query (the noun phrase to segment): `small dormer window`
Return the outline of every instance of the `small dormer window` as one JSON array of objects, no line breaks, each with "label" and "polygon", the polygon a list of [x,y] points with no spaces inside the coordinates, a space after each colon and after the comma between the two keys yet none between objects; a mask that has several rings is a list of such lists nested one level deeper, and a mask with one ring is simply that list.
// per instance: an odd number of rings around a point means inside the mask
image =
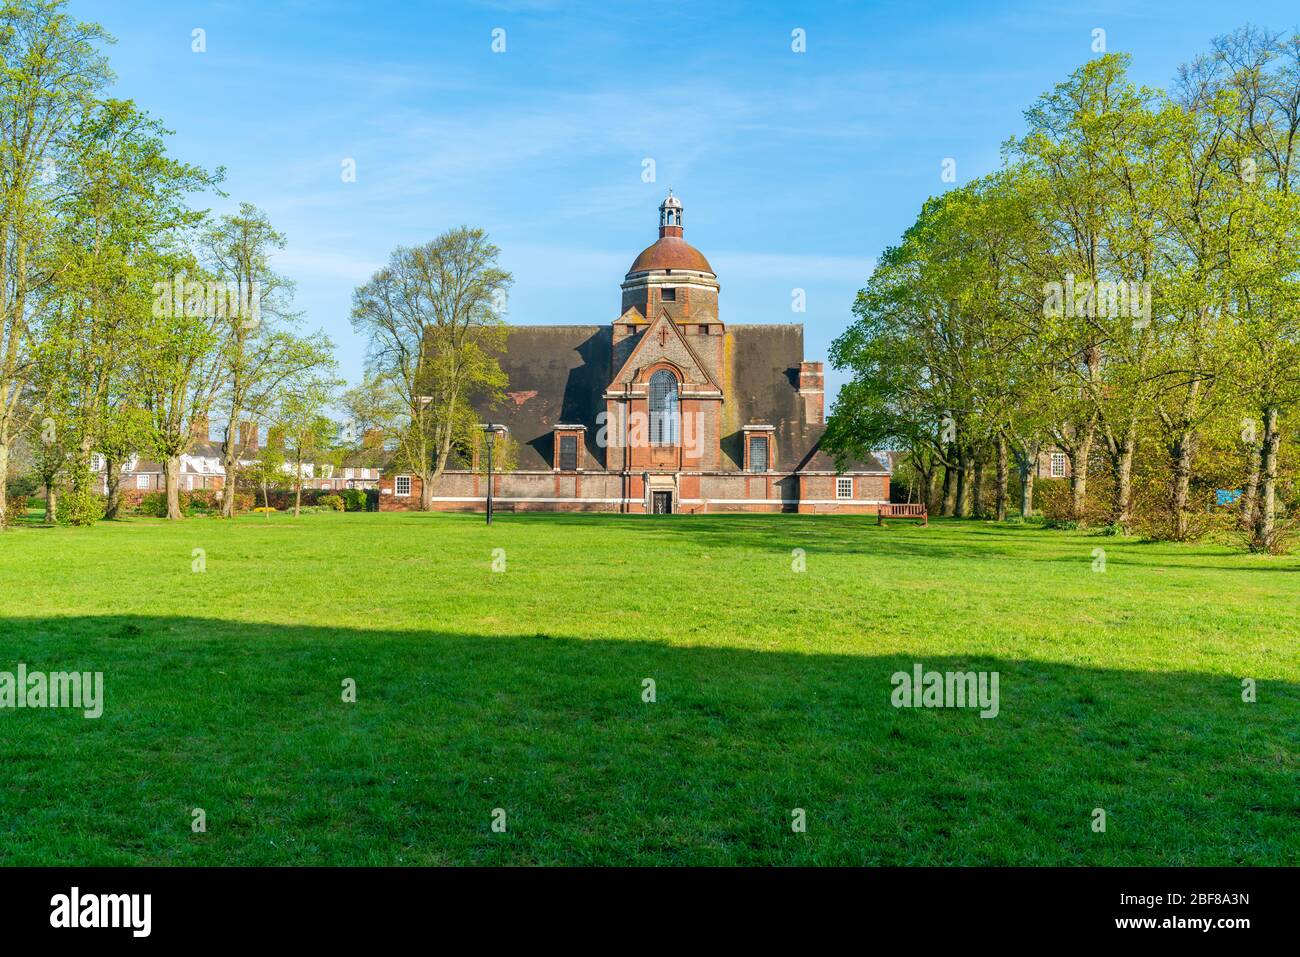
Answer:
[{"label": "small dormer window", "polygon": [[763,433],[762,435],[750,435],[748,439],[749,445],[749,472],[764,472],[768,470],[768,437]]},{"label": "small dormer window", "polygon": [[661,291],[661,300],[667,302],[676,302],[676,288],[663,288]]}]

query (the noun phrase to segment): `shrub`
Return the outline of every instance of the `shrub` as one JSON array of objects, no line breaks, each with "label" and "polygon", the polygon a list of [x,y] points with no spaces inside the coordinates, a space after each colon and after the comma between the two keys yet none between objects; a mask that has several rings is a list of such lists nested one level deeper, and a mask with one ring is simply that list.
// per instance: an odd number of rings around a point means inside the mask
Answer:
[{"label": "shrub", "polygon": [[139,498],[139,500],[129,511],[136,514],[160,518],[165,518],[167,514],[166,492],[149,492]]},{"label": "shrub", "polygon": [[104,498],[89,491],[74,492],[70,491],[58,497],[56,504],[56,521],[60,524],[76,526],[89,526],[102,519],[104,515],[106,503]]},{"label": "shrub", "polygon": [[338,495],[331,494],[322,496],[317,499],[317,503],[320,507],[336,511],[345,511],[345,505],[344,499]]},{"label": "shrub", "polygon": [[[297,493],[293,488],[271,488],[268,493],[269,504],[281,511],[290,511],[299,501]],[[327,490],[305,487],[301,491],[301,506],[305,507],[319,505],[320,498],[332,494]],[[255,494],[255,504],[261,504],[263,500],[262,492],[258,489]],[[237,510],[241,508],[238,497],[236,503]]]},{"label": "shrub", "polygon": [[251,509],[253,513],[267,514],[276,513],[279,511],[274,507],[259,506]]},{"label": "shrub", "polygon": [[342,493],[342,497],[345,504],[345,510],[351,512],[363,511],[366,509],[367,497],[366,492],[361,489],[347,489]]},{"label": "shrub", "polygon": [[3,517],[4,524],[11,525],[20,520],[25,520],[28,514],[29,500],[27,495],[11,495],[7,498],[6,509]]},{"label": "shrub", "polygon": [[1067,530],[1071,531],[1078,530],[1080,526],[1078,521],[1071,519],[1048,519],[1045,523],[1045,527],[1050,529]]},{"label": "shrub", "polygon": [[29,498],[37,494],[40,488],[40,480],[35,474],[25,473],[10,477],[6,484],[7,498],[25,497]]},{"label": "shrub", "polygon": [[[183,513],[189,515],[208,515],[220,512],[221,504],[213,490],[197,490],[192,492],[181,492],[181,501]],[[236,503],[237,507],[239,503],[238,497]]]}]

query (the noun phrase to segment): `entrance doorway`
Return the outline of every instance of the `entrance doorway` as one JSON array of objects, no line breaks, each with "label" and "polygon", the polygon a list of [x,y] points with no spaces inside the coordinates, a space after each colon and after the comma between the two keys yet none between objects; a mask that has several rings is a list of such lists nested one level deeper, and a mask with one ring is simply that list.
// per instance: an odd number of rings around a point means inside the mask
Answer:
[{"label": "entrance doorway", "polygon": [[652,494],[653,514],[670,514],[672,511],[672,493],[669,491],[654,491]]}]

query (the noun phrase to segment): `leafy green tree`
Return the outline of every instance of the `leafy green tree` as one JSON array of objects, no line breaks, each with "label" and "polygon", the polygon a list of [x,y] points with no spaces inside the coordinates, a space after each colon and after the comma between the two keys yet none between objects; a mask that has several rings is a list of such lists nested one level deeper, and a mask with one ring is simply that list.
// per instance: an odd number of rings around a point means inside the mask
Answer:
[{"label": "leafy green tree", "polygon": [[[0,475],[5,474],[13,440],[29,423],[19,418],[35,367],[41,324],[38,301],[65,266],[49,254],[59,167],[80,152],[77,133],[101,92],[113,77],[100,47],[111,39],[98,24],[80,22],[66,14],[63,0],[6,0],[0,4]],[[3,523],[7,493],[0,482],[0,527]]]},{"label": "leafy green tree", "polygon": [[[164,466],[167,519],[182,519],[179,496],[180,458],[192,448],[196,426],[207,423],[224,380],[223,343],[224,319],[211,313],[198,301],[191,309],[182,294],[178,303],[164,297],[148,314],[131,355],[130,378],[141,397],[141,403],[148,416],[146,451]],[[179,254],[159,258],[158,274],[180,278],[182,288],[189,286],[204,290],[203,275],[192,258]],[[235,485],[228,476],[222,499],[233,504]]]},{"label": "leafy green tree", "polygon": [[[285,246],[285,237],[274,229],[264,212],[245,202],[235,214],[224,215],[207,229],[202,238],[203,255],[219,285],[228,295],[226,309],[216,311],[224,321],[222,343],[223,379],[220,403],[227,422],[223,446],[223,462],[228,487],[235,488],[243,449],[243,424],[269,418],[288,384],[306,373],[330,366],[333,346],[322,332],[300,337],[295,331],[301,317],[291,310],[293,283],[272,269],[271,254]],[[234,502],[232,494],[223,498],[223,514],[232,517]]]},{"label": "leafy green tree", "polygon": [[278,432],[285,440],[286,459],[295,493],[294,517],[298,517],[301,509],[302,487],[308,465],[320,466],[333,456],[333,442],[338,430],[336,424],[323,412],[335,401],[342,381],[315,370],[290,382],[280,403],[276,420]]},{"label": "leafy green tree", "polygon": [[[240,472],[243,480],[253,485],[262,492],[263,507],[269,509],[269,491],[283,486],[288,478],[285,455],[279,440],[269,441],[266,446],[260,449],[258,455]],[[227,484],[228,497],[233,500],[235,491],[234,486]]]},{"label": "leafy green tree", "polygon": [[1180,105],[1193,114],[1225,117],[1218,127],[1230,135],[1221,182],[1224,192],[1235,186],[1230,235],[1219,248],[1226,274],[1220,287],[1221,309],[1233,317],[1235,340],[1231,345],[1233,385],[1245,408],[1242,437],[1254,454],[1242,498],[1242,520],[1251,530],[1251,549],[1268,552],[1282,549],[1277,520],[1278,463],[1285,415],[1300,407],[1300,294],[1297,289],[1300,215],[1297,205],[1300,165],[1300,36],[1246,27],[1215,40],[1210,52],[1180,69],[1178,89]]},{"label": "leafy green tree", "polygon": [[65,188],[58,203],[57,255],[64,264],[51,304],[54,317],[47,337],[72,377],[69,425],[76,433],[70,472],[71,495],[80,499],[92,494],[91,456],[113,444],[116,464],[142,450],[141,417],[129,411],[140,406],[131,359],[152,316],[156,285],[169,286],[171,278],[157,275],[182,234],[200,221],[204,215],[189,208],[187,201],[194,192],[215,186],[220,178],[166,156],[162,125],[124,101],[108,100],[90,109],[76,135],[82,149],[59,176]]}]

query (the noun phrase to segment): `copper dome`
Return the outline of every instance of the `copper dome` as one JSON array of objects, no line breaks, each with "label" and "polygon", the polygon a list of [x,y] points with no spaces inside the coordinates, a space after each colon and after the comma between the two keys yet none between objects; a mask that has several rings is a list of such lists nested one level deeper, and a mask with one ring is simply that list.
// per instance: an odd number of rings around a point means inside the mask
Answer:
[{"label": "copper dome", "polygon": [[713,274],[712,268],[704,255],[680,237],[669,235],[660,238],[637,256],[629,271],[629,275],[643,271],[677,269],[698,271]]}]

